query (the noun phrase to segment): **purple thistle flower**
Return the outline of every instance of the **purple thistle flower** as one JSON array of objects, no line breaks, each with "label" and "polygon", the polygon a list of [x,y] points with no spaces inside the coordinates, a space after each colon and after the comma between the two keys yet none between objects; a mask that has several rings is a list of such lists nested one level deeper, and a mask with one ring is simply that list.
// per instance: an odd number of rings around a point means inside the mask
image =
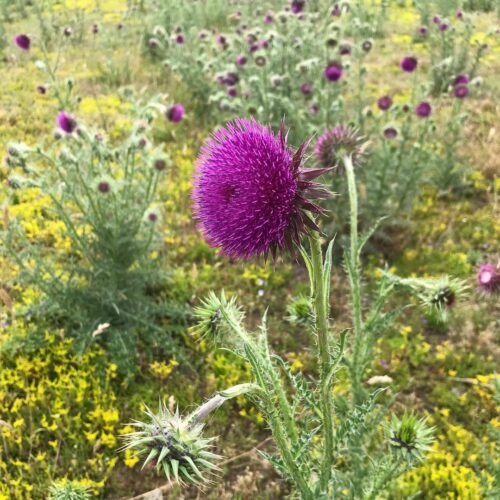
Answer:
[{"label": "purple thistle flower", "polygon": [[180,45],[185,43],[185,38],[182,34],[178,34],[175,39],[175,42]]},{"label": "purple thistle flower", "polygon": [[351,49],[352,50],[350,45],[346,43],[347,44],[342,44],[339,48],[339,53],[342,57],[344,55],[348,55],[351,53]]},{"label": "purple thistle flower", "polygon": [[93,34],[97,34],[99,31],[99,26],[97,24],[93,24],[92,28],[92,32]]},{"label": "purple thistle flower", "polygon": [[353,165],[359,165],[363,162],[366,149],[368,145],[364,138],[360,136],[357,130],[352,127],[339,125],[322,134],[317,140],[314,151],[317,162],[321,168],[336,168],[338,173],[342,174],[344,170],[342,158],[347,155],[351,155]]},{"label": "purple thistle flower", "polygon": [[412,72],[417,68],[418,62],[416,58],[412,56],[407,56],[401,60],[400,65],[401,69],[406,72]]},{"label": "purple thistle flower", "polygon": [[182,104],[175,104],[169,108],[166,113],[166,116],[169,121],[173,123],[177,123],[181,121],[182,120],[184,116],[185,110]]},{"label": "purple thistle flower", "polygon": [[318,104],[316,103],[312,103],[308,108],[309,112],[314,115],[318,113],[320,109]]},{"label": "purple thistle flower", "polygon": [[57,120],[58,125],[65,133],[70,134],[75,130],[77,126],[77,122],[72,116],[62,110],[58,115]]},{"label": "purple thistle flower", "polygon": [[290,7],[292,12],[295,14],[299,14],[303,10],[305,2],[305,0],[292,0]]},{"label": "purple thistle flower", "polygon": [[28,51],[30,48],[31,44],[31,40],[29,36],[25,34],[19,34],[14,38],[14,42],[15,42],[17,46],[23,50]]},{"label": "purple thistle flower", "polygon": [[418,33],[423,36],[425,36],[428,32],[428,28],[426,26],[422,26],[418,28]]},{"label": "purple thistle flower", "polygon": [[480,265],[477,276],[477,281],[478,285],[483,291],[488,292],[492,292],[500,288],[500,275],[496,266],[490,263],[484,263]]},{"label": "purple thistle flower", "polygon": [[389,126],[390,127],[386,127],[383,132],[384,137],[388,139],[393,139],[397,137],[398,133],[397,129],[393,127]]},{"label": "purple thistle flower", "polygon": [[435,24],[440,24],[441,22],[441,20],[439,16],[433,16],[432,21]]},{"label": "purple thistle flower", "polygon": [[454,80],[454,85],[468,84],[469,82],[469,76],[466,74],[458,74]]},{"label": "purple thistle flower", "polygon": [[165,170],[166,166],[166,161],[163,159],[159,158],[155,160],[153,165],[155,169],[159,172]]},{"label": "purple thistle flower", "polygon": [[416,111],[415,109],[417,116],[418,116],[422,118],[426,118],[430,116],[432,112],[432,108],[429,102],[423,101],[416,106]]},{"label": "purple thistle flower", "polygon": [[269,46],[269,41],[264,39],[259,42],[259,44],[260,48],[267,49]]},{"label": "purple thistle flower", "polygon": [[373,44],[371,40],[365,40],[362,44],[362,50],[365,52],[370,52],[373,46]]},{"label": "purple thistle flower", "polygon": [[246,64],[247,60],[247,58],[243,55],[238,55],[236,59],[236,64],[238,65],[242,65]]},{"label": "purple thistle flower", "polygon": [[100,181],[98,184],[98,191],[104,194],[106,194],[110,192],[111,188],[110,183],[106,181]]},{"label": "purple thistle flower", "polygon": [[267,24],[271,24],[273,22],[273,18],[272,15],[269,14],[264,17],[264,23]]},{"label": "purple thistle flower", "polygon": [[300,88],[301,92],[305,95],[309,95],[312,93],[313,87],[311,83],[307,83],[302,84]]},{"label": "purple thistle flower", "polygon": [[323,213],[322,209],[307,199],[328,197],[329,192],[312,180],[325,173],[326,169],[304,169],[302,165],[306,144],[293,151],[286,143],[286,136],[283,124],[277,137],[266,127],[253,120],[237,119],[217,130],[205,143],[198,157],[192,198],[194,214],[201,232],[211,246],[220,248],[222,253],[234,258],[249,258],[262,255],[266,256],[270,253],[275,257],[278,250],[293,248],[293,243],[299,243],[301,235],[309,229],[319,229],[304,211]]},{"label": "purple thistle flower", "polygon": [[341,15],[341,9],[339,5],[337,3],[333,8],[331,12],[331,15],[335,17],[340,17]]},{"label": "purple thistle flower", "polygon": [[458,19],[462,19],[464,15],[463,11],[459,10],[456,12],[456,16]]},{"label": "purple thistle flower", "polygon": [[439,29],[443,32],[448,30],[449,28],[449,27],[448,23],[443,22],[445,23],[440,24]]},{"label": "purple thistle flower", "polygon": [[221,35],[218,35],[216,38],[216,42],[220,45],[224,45],[226,44],[226,40],[225,36]]},{"label": "purple thistle flower", "polygon": [[390,96],[384,96],[380,98],[379,98],[377,102],[379,109],[384,111],[389,109],[392,105],[393,102]]},{"label": "purple thistle flower", "polygon": [[231,97],[236,97],[237,95],[237,89],[234,87],[228,87],[227,91],[227,95]]},{"label": "purple thistle flower", "polygon": [[334,82],[338,81],[342,76],[343,72],[342,65],[339,63],[334,61],[334,62],[329,63],[324,72],[324,75],[327,80]]},{"label": "purple thistle flower", "polygon": [[454,87],[454,96],[459,99],[463,99],[469,94],[469,90],[467,86],[468,85],[461,84]]},{"label": "purple thistle flower", "polygon": [[42,95],[46,94],[47,90],[47,88],[43,85],[38,85],[36,88],[38,93]]},{"label": "purple thistle flower", "polygon": [[153,223],[157,222],[158,218],[158,215],[154,212],[149,212],[147,216],[148,221]]}]

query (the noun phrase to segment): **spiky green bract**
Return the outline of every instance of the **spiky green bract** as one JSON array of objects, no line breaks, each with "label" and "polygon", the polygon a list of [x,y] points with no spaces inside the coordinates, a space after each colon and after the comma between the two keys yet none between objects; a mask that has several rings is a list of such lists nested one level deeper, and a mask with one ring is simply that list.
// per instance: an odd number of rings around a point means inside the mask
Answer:
[{"label": "spiky green bract", "polygon": [[235,297],[231,297],[228,301],[223,290],[219,298],[213,291],[202,301],[201,305],[194,309],[194,313],[197,323],[191,330],[192,333],[202,339],[211,341],[217,344],[224,340],[224,342],[231,344],[231,333],[234,332],[234,325],[240,325],[244,318],[244,313],[237,304]]},{"label": "spiky green bract", "polygon": [[293,300],[287,307],[288,316],[287,318],[290,323],[300,326],[312,327],[314,324],[314,313],[311,302],[310,298],[303,295],[300,295]]},{"label": "spiky green bract", "polygon": [[411,464],[421,462],[424,458],[424,453],[430,450],[430,446],[434,440],[434,432],[435,428],[428,426],[425,417],[419,419],[412,413],[406,413],[400,418],[394,415],[390,423],[386,428],[386,433],[391,449],[398,457]]},{"label": "spiky green bract", "polygon": [[453,307],[463,296],[467,289],[466,285],[463,281],[445,276],[437,278],[402,278],[390,273],[385,273],[391,282],[408,289],[418,298],[422,307],[431,315],[437,315],[441,321],[446,322]]},{"label": "spiky green bract", "polygon": [[122,450],[130,448],[136,450],[137,454],[144,456],[143,468],[147,466],[155,467],[158,472],[164,474],[170,482],[174,480],[181,484],[188,483],[199,485],[209,482],[209,476],[220,469],[213,463],[222,457],[211,452],[212,444],[215,438],[203,438],[203,430],[204,424],[189,417],[182,417],[177,410],[173,414],[164,403],[160,402],[159,410],[156,414],[147,407],[145,412],[148,418],[148,422],[135,421],[132,425],[138,430],[124,435],[125,443]]},{"label": "spiky green bract", "polygon": [[50,496],[50,500],[90,500],[91,496],[89,487],[85,486],[74,481],[64,480],[60,480],[54,482],[51,486],[49,492]]}]

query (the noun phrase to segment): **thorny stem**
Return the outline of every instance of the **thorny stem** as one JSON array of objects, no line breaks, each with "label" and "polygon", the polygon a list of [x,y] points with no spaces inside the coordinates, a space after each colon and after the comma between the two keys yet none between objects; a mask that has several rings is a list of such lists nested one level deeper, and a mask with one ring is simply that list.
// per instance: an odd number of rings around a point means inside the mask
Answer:
[{"label": "thorny stem", "polygon": [[333,427],[333,397],[331,388],[328,383],[328,375],[331,363],[331,354],[329,348],[328,335],[329,331],[328,316],[328,305],[326,301],[323,278],[324,270],[323,257],[319,235],[315,234],[309,237],[311,252],[311,261],[313,273],[313,284],[314,288],[313,303],[315,312],[316,324],[316,329],[318,340],[318,347],[320,362],[320,378],[322,417],[323,421],[324,443],[323,454],[321,466],[320,483],[322,491],[326,493],[331,476],[333,459],[334,438]]},{"label": "thorny stem", "polygon": [[354,404],[361,404],[363,394],[361,383],[363,369],[362,365],[363,363],[362,354],[364,346],[364,338],[361,303],[361,293],[359,257],[358,226],[358,204],[354,170],[351,157],[346,155],[343,159],[347,177],[349,199],[350,205],[350,238],[349,265],[350,271],[349,276],[351,289],[354,335],[354,341],[353,356],[351,368],[352,392]]}]

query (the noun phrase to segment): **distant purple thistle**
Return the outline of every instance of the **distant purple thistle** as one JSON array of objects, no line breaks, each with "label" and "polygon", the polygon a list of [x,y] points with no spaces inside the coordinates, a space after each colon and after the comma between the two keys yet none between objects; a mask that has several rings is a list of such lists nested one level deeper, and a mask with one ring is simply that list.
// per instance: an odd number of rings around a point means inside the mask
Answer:
[{"label": "distant purple thistle", "polygon": [[269,14],[264,17],[264,23],[267,24],[271,24],[273,22],[273,18],[272,15]]},{"label": "distant purple thistle", "polygon": [[237,89],[234,87],[228,87],[227,91],[227,95],[231,97],[236,97],[237,95]]},{"label": "distant purple thistle", "polygon": [[295,14],[299,14],[303,10],[305,2],[305,0],[292,0],[290,7],[292,12]]},{"label": "distant purple thistle", "polygon": [[93,34],[97,34],[99,31],[99,26],[97,24],[93,24],[92,28],[92,32]]},{"label": "distant purple thistle", "polygon": [[418,29],[418,33],[421,35],[426,35],[428,32],[428,28],[425,26],[420,26]]},{"label": "distant purple thistle", "polygon": [[343,72],[343,70],[341,64],[337,62],[330,62],[324,71],[324,75],[327,80],[334,82],[338,81],[342,76]]},{"label": "distant purple thistle", "polygon": [[422,118],[426,118],[430,116],[432,112],[432,108],[429,102],[423,101],[417,105],[415,110],[417,115],[418,116]]},{"label": "distant purple thistle", "polygon": [[500,289],[500,275],[496,266],[490,263],[484,263],[480,265],[477,276],[477,281],[478,285],[483,291],[488,292],[492,292],[496,290]]},{"label": "distant purple thistle", "polygon": [[458,74],[454,80],[454,85],[459,85],[464,84],[464,85],[469,83],[469,76],[466,74]]},{"label": "distant purple thistle", "polygon": [[469,94],[469,90],[467,86],[468,85],[461,84],[454,87],[454,96],[459,99],[463,99]]},{"label": "distant purple thistle", "polygon": [[238,55],[236,59],[236,64],[239,65],[245,65],[247,61],[247,58],[243,55]]},{"label": "distant purple thistle", "polygon": [[379,109],[384,111],[389,109],[392,105],[393,102],[390,96],[384,96],[380,98],[379,98],[377,102]]},{"label": "distant purple thistle", "polygon": [[98,184],[98,191],[104,194],[109,193],[109,192],[111,189],[109,182],[105,181],[100,181]]},{"label": "distant purple thistle", "polygon": [[341,56],[350,54],[352,50],[350,45],[348,44],[342,44],[339,48],[339,53]]},{"label": "distant purple thistle", "polygon": [[30,48],[31,44],[31,40],[29,36],[25,34],[19,34],[14,38],[14,42],[15,42],[17,46],[23,50],[28,51]]},{"label": "distant purple thistle", "polygon": [[269,41],[264,39],[259,42],[259,47],[265,49],[267,49],[269,46]]},{"label": "distant purple thistle", "polygon": [[397,129],[393,127],[388,127],[384,129],[383,133],[384,137],[388,139],[392,139],[397,137],[398,133]]},{"label": "distant purple thistle", "polygon": [[47,90],[47,88],[43,85],[38,85],[36,88],[38,93],[42,95],[46,94]]},{"label": "distant purple thistle", "polygon": [[182,104],[175,104],[169,108],[166,113],[167,118],[170,122],[174,123],[178,123],[182,120],[184,116],[185,110]]},{"label": "distant purple thistle", "polygon": [[335,17],[340,17],[341,15],[341,9],[339,5],[337,3],[333,8],[331,12],[331,15]]},{"label": "distant purple thistle", "polygon": [[300,89],[303,95],[309,95],[312,93],[313,87],[311,83],[305,83],[301,85]]},{"label": "distant purple thistle", "polygon": [[456,16],[458,19],[462,19],[464,15],[463,12],[464,11],[459,10],[456,12]]},{"label": "distant purple thistle", "polygon": [[185,38],[182,34],[178,34],[175,39],[175,42],[180,45],[185,43]]},{"label": "distant purple thistle", "polygon": [[157,222],[158,218],[158,215],[154,212],[150,212],[147,216],[148,221],[152,222],[153,223]]},{"label": "distant purple thistle", "polygon": [[365,40],[362,44],[362,50],[365,52],[370,52],[373,46],[373,43],[369,40]]},{"label": "distant purple thistle", "polygon": [[449,28],[449,24],[447,23],[441,23],[439,26],[440,31],[443,32],[448,30]]},{"label": "distant purple thistle", "polygon": [[163,159],[159,158],[154,161],[154,168],[159,172],[165,170],[166,166],[166,161]]},{"label": "distant purple thistle", "polygon": [[62,111],[58,114],[57,121],[58,125],[65,133],[70,134],[75,130],[77,126],[77,122],[76,121],[72,116],[67,113],[63,111]]},{"label": "distant purple thistle", "polygon": [[320,109],[318,104],[316,103],[312,103],[308,108],[309,112],[314,115],[318,113]]},{"label": "distant purple thistle", "polygon": [[303,155],[307,145],[303,145],[294,152],[286,143],[286,135],[283,125],[277,137],[266,127],[253,120],[236,119],[218,130],[206,141],[199,154],[193,184],[193,210],[200,230],[211,246],[220,248],[222,253],[231,257],[246,259],[271,253],[274,257],[279,250],[292,248],[294,243],[299,243],[302,235],[308,228],[317,229],[304,211],[323,213],[322,209],[306,198],[324,198],[330,193],[312,180],[324,173],[325,169],[306,169],[302,167]]},{"label": "distant purple thistle", "polygon": [[222,45],[226,44],[226,40],[225,36],[221,35],[218,35],[216,38],[216,42],[221,45]]},{"label": "distant purple thistle", "polygon": [[407,56],[401,60],[400,65],[401,69],[406,72],[412,72],[417,68],[418,62],[416,58],[412,56]]},{"label": "distant purple thistle", "polygon": [[318,165],[323,168],[337,168],[336,173],[343,174],[344,168],[342,158],[346,155],[350,155],[355,166],[359,165],[363,162],[367,144],[366,140],[360,136],[357,130],[348,126],[339,125],[322,134],[318,139],[314,148],[314,152]]},{"label": "distant purple thistle", "polygon": [[439,16],[433,16],[432,21],[435,24],[440,24],[441,22],[441,20]]}]

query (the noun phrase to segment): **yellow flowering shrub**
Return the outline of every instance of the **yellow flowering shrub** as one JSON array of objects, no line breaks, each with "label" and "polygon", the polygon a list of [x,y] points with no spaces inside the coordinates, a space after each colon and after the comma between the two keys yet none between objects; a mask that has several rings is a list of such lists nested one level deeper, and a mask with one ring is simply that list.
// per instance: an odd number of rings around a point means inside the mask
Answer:
[{"label": "yellow flowering shrub", "polygon": [[[4,337],[0,334],[0,477],[0,498],[18,499],[47,498],[50,481],[61,478],[76,480],[92,488],[96,493],[104,488],[107,479],[117,462],[116,448],[118,444],[116,436],[120,418],[112,382],[116,375],[116,365],[107,363],[104,353],[101,349],[92,349],[80,357],[74,354],[71,340],[66,338],[60,333],[44,333],[40,349],[25,349],[14,354],[9,349]],[[6,329],[8,337],[25,336],[27,331],[22,324],[15,323]]]}]

